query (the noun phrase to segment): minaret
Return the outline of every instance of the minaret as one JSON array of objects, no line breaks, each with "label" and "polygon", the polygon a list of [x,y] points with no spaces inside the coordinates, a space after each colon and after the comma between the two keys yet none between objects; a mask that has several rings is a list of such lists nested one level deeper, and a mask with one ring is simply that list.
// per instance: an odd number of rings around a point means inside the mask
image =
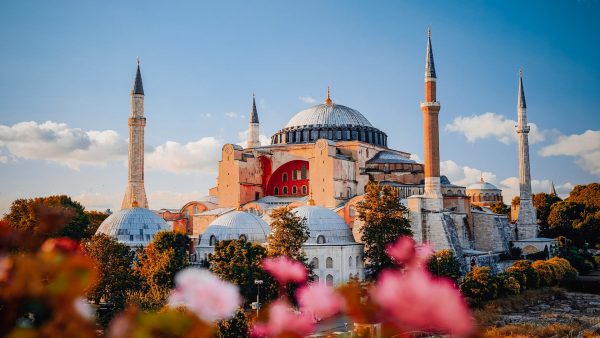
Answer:
[{"label": "minaret", "polygon": [[259,120],[255,100],[255,96],[253,93],[252,108],[250,115],[247,144],[246,148],[252,148],[261,146],[259,135]]},{"label": "minaret", "polygon": [[123,209],[134,207],[148,208],[147,200],[144,185],[144,128],[146,124],[146,119],[144,116],[144,94],[139,61],[138,57],[137,64],[137,69],[133,86],[131,93],[131,113],[128,120],[129,130],[128,165],[128,182],[124,198],[121,207]]},{"label": "minaret", "polygon": [[518,233],[519,239],[525,239],[537,237],[538,228],[536,220],[536,211],[533,205],[532,199],[531,184],[529,155],[528,136],[530,129],[527,123],[526,106],[525,96],[523,86],[522,71],[521,69],[519,74],[518,97],[518,119],[517,132],[519,140],[519,172],[520,194],[520,200],[519,213],[517,223]]},{"label": "minaret", "polygon": [[[424,126],[424,162],[425,184],[425,196],[431,198],[438,199],[441,201],[442,197],[440,183],[440,166],[439,143],[439,136],[438,117],[441,106],[436,97],[436,76],[431,41],[431,30],[428,28],[428,35],[425,70],[425,100],[421,104],[421,109],[423,113]],[[441,209],[441,202],[439,208]]]},{"label": "minaret", "polygon": [[550,190],[549,188],[549,193],[550,195],[557,196],[556,190],[554,185],[553,181],[551,181]]}]

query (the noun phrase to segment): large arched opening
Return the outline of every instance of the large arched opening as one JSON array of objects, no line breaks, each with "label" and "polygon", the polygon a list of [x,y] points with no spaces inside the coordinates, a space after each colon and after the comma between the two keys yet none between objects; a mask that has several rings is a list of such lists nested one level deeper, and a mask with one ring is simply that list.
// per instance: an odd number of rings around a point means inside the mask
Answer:
[{"label": "large arched opening", "polygon": [[294,160],[286,163],[273,172],[269,179],[267,186],[267,195],[276,196],[305,196],[310,193],[308,188],[309,186],[309,162],[301,160]]}]

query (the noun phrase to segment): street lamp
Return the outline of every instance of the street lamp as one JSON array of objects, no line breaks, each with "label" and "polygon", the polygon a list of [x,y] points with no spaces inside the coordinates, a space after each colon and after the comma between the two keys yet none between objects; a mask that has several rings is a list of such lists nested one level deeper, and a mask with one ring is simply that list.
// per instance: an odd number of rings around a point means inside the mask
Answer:
[{"label": "street lamp", "polygon": [[259,299],[260,291],[260,287],[263,283],[263,280],[259,280],[257,278],[254,282],[257,286],[258,287],[257,294],[256,309],[256,313],[257,319],[259,315],[260,303]]},{"label": "street lamp", "polygon": [[439,277],[440,273],[440,266],[441,258],[439,255],[437,258],[436,256],[437,264],[437,274]]}]

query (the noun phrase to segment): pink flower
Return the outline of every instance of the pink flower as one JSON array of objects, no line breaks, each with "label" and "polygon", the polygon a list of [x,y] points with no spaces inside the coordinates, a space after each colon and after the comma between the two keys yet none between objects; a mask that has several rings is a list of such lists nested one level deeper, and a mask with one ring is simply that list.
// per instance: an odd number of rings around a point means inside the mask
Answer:
[{"label": "pink flower", "polygon": [[169,297],[168,305],[172,307],[184,306],[194,313],[201,319],[208,322],[213,322],[232,317],[241,303],[241,299],[236,286],[221,280],[206,269],[188,268],[179,272],[175,277],[176,287],[171,293]]},{"label": "pink flower", "polygon": [[305,266],[300,262],[290,259],[285,256],[280,256],[273,258],[267,258],[263,260],[262,265],[263,269],[269,273],[281,284],[286,284],[289,282],[301,283],[307,280],[308,275]]},{"label": "pink flower", "polygon": [[277,337],[281,336],[290,337],[303,337],[312,333],[314,329],[314,324],[312,318],[307,314],[294,312],[286,302],[278,300],[269,305],[269,318],[267,323],[258,323],[254,325],[251,331],[251,335],[254,337]]},{"label": "pink flower", "polygon": [[386,319],[401,328],[409,327],[413,329],[462,335],[470,333],[473,328],[473,320],[466,304],[460,293],[449,280],[441,278],[433,278],[424,268],[415,268],[404,271],[388,270],[383,272],[380,276],[375,287],[372,291],[373,300],[382,307]]},{"label": "pink flower", "polygon": [[420,266],[426,263],[434,252],[433,247],[429,244],[424,244],[416,247],[414,239],[408,236],[400,236],[396,242],[387,246],[386,253],[398,263],[403,264],[409,267],[413,267]]},{"label": "pink flower", "polygon": [[304,286],[297,291],[297,296],[298,302],[302,311],[320,318],[326,318],[338,313],[343,303],[343,298],[335,292],[333,288],[324,284],[318,283],[314,283],[309,285]]}]

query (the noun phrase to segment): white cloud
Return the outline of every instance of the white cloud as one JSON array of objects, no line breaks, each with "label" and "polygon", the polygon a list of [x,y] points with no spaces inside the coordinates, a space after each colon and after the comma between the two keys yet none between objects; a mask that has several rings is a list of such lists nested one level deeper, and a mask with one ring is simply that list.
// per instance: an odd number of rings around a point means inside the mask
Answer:
[{"label": "white cloud", "polygon": [[440,162],[440,166],[441,174],[446,176],[453,184],[464,186],[468,186],[474,183],[479,182],[483,173],[484,180],[494,184],[498,181],[495,173],[483,171],[479,169],[466,166],[460,166],[455,162],[451,160],[447,160]]},{"label": "white cloud", "polygon": [[172,141],[167,142],[154,148],[151,152],[146,154],[146,165],[149,170],[158,170],[170,172],[187,174],[203,172],[206,173],[214,173],[217,169],[217,163],[220,159],[223,142],[219,139],[214,137],[204,137],[196,141],[184,144]]},{"label": "white cloud", "polygon": [[571,156],[576,158],[576,163],[586,171],[594,175],[600,175],[600,131],[596,130],[588,130],[581,134],[575,134],[567,136],[563,135],[559,136],[556,142],[541,149],[540,154],[545,157],[552,156]]},{"label": "white cloud", "polygon": [[[248,130],[245,130],[238,133],[238,143],[235,144],[239,145],[243,147],[246,147],[247,138],[248,136]],[[271,141],[271,139],[267,136],[263,134],[259,134],[259,140],[262,146],[269,145]]]},{"label": "white cloud", "polygon": [[224,114],[226,115],[226,116],[233,119],[233,118],[237,118],[244,119],[245,117],[245,115],[242,115],[235,112],[228,112]]},{"label": "white cloud", "polygon": [[[164,208],[173,209],[179,209],[188,202],[199,198],[207,194],[198,191],[180,192],[162,190],[150,192],[147,197],[149,205],[151,209],[156,210]],[[83,193],[74,197],[75,200],[79,202],[88,210],[98,210],[103,211],[110,208],[113,212],[119,210],[123,196],[123,193],[109,193],[105,194],[99,193]]]},{"label": "white cloud", "polygon": [[[446,130],[463,134],[469,142],[474,142],[479,139],[494,138],[505,144],[509,144],[517,140],[516,126],[518,122],[506,118],[505,116],[489,112],[478,115],[456,117],[451,123],[445,126]],[[544,141],[547,131],[542,131],[533,123],[529,123],[531,130],[529,134],[529,140],[532,144]]]},{"label": "white cloud", "polygon": [[[18,123],[11,126],[0,125],[0,149],[6,149],[14,158],[46,160],[56,162],[74,169],[79,169],[81,165],[105,165],[108,161],[123,160],[127,154],[127,142],[113,130],[97,131],[85,131],[78,128],[70,128],[67,124],[48,121],[40,124],[32,121]],[[7,158],[1,162],[6,163],[9,157],[3,156]]]},{"label": "white cloud", "polygon": [[298,98],[305,103],[310,104],[312,104],[316,102],[316,101],[313,97],[307,96],[302,96]]},{"label": "white cloud", "polygon": [[[504,199],[507,204],[511,202],[514,197],[519,195],[519,177],[510,177],[501,181],[499,188],[502,189]],[[552,182],[551,180],[545,179],[544,180],[532,179],[531,183],[532,193],[549,193]],[[558,195],[562,198],[566,198],[574,186],[571,182],[567,182],[562,184],[555,184],[555,188]]]}]

